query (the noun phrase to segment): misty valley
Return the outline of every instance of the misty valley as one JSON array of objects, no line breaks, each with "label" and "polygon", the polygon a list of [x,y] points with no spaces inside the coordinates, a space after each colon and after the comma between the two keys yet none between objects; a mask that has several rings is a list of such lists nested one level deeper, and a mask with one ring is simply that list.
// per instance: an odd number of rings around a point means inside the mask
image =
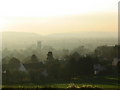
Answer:
[{"label": "misty valley", "polygon": [[[118,86],[118,76],[120,73],[120,57],[119,55],[120,47],[117,43],[117,39],[114,35],[108,34],[108,36],[100,36],[103,34],[97,33],[93,35],[91,34],[93,37],[87,35],[87,33],[77,34],[57,34],[45,36],[40,35],[32,33],[14,32],[4,32],[2,38],[2,71],[2,79],[3,87],[6,86],[21,86],[25,87],[38,85],[38,87],[50,87],[61,88],[61,87],[65,88],[69,87],[72,88],[72,87],[76,88],[77,86],[86,85],[96,85],[99,87],[105,87],[110,88],[108,87],[114,88]],[[82,38],[82,34],[84,35]]]}]

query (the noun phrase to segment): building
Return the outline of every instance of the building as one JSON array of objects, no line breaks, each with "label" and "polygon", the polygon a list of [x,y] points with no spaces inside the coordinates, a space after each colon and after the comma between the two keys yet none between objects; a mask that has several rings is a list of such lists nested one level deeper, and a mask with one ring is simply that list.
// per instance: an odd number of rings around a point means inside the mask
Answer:
[{"label": "building", "polygon": [[25,67],[21,62],[20,64],[19,71],[25,72],[28,73],[27,69]]},{"label": "building", "polygon": [[43,42],[39,41],[37,43],[37,50],[40,51],[41,51],[42,43]]},{"label": "building", "polygon": [[120,61],[120,59],[118,58],[114,58],[112,62],[112,66],[117,66]]},{"label": "building", "polygon": [[100,73],[102,71],[106,70],[106,68],[99,64],[95,64],[93,65],[94,71],[95,76],[96,75]]}]

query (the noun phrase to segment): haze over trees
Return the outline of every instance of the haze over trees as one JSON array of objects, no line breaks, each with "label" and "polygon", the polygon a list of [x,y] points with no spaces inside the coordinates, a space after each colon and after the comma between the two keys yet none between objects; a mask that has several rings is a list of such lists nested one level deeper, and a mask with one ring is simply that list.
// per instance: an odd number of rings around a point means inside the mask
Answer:
[{"label": "haze over trees", "polygon": [[[101,38],[100,37],[94,38],[86,38],[88,37],[81,38],[76,35],[75,36],[70,35],[63,38],[61,35],[54,36],[56,35],[50,36],[41,36],[36,34],[28,33],[15,33],[5,32],[3,38],[3,48],[2,56],[3,54],[2,63],[3,69],[2,67],[3,83],[4,85],[8,85],[13,84],[11,85],[20,84],[31,84],[29,83],[36,84],[47,84],[51,82],[58,82],[56,81],[63,82],[82,82],[79,80],[76,81],[76,78],[82,78],[81,80],[87,83],[89,82],[84,80],[86,79],[84,78],[92,78],[100,76],[114,76],[118,73],[119,65],[119,57],[118,58],[119,45],[116,44],[117,42],[116,38],[111,37],[107,37]],[[13,39],[8,38],[13,36]],[[118,61],[117,64],[115,60],[118,60]]]},{"label": "haze over trees", "polygon": [[9,50],[18,49],[25,49],[29,47],[35,48],[34,47],[36,46],[36,42],[38,41],[42,41],[42,45],[45,46],[51,46],[55,48],[56,49],[72,49],[80,46],[84,46],[89,48],[93,50],[94,49],[98,46],[105,45],[115,45],[117,42],[117,33],[107,32],[89,32],[73,33],[69,33],[53,34],[44,36],[42,35],[32,33],[18,32],[3,32],[2,39],[3,48],[6,49],[4,48],[9,48]]}]

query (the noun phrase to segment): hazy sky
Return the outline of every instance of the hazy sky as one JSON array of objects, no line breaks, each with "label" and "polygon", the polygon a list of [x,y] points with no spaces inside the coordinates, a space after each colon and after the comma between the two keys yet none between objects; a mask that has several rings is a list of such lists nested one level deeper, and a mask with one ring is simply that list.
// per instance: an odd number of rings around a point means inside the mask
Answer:
[{"label": "hazy sky", "polygon": [[116,32],[118,28],[117,24],[118,2],[120,0],[1,0],[0,3],[0,31],[9,31],[28,32],[32,32],[41,34],[46,35],[46,34],[59,33],[72,32],[70,33],[77,32],[90,31],[94,31],[98,32],[99,31],[112,32]]}]

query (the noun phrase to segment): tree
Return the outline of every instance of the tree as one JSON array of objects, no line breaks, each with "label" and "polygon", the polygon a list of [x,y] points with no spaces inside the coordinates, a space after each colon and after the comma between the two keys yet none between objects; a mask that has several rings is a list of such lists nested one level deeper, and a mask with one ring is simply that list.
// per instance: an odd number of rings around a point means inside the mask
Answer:
[{"label": "tree", "polygon": [[37,56],[34,54],[31,56],[31,58],[30,62],[33,63],[37,63],[39,61]]},{"label": "tree", "polygon": [[18,59],[14,57],[12,58],[11,59],[8,64],[8,65],[10,72],[18,71],[20,66],[20,60],[18,60]]}]

